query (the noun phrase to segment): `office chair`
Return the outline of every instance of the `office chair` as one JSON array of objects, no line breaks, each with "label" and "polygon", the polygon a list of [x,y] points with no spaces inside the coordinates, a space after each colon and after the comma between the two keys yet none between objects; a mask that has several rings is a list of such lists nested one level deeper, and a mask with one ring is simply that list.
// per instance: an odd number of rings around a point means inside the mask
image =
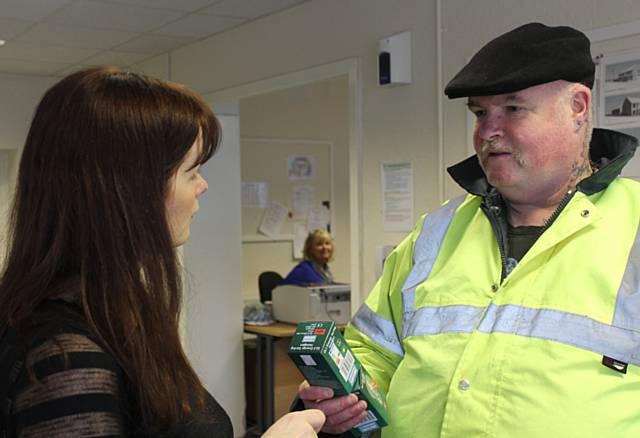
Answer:
[{"label": "office chair", "polygon": [[263,304],[266,301],[271,301],[272,297],[272,290],[284,279],[279,273],[272,271],[264,271],[259,275],[258,280],[259,292],[260,296],[260,300]]}]

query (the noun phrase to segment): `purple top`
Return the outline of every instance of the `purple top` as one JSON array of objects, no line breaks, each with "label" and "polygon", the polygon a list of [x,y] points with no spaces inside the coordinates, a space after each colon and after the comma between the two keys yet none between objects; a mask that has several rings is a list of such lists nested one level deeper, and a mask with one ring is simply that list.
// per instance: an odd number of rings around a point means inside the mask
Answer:
[{"label": "purple top", "polygon": [[[301,262],[296,266],[292,270],[283,280],[280,284],[284,285],[289,284],[299,285],[320,284],[326,284],[331,282],[331,280],[321,273],[316,270],[312,262],[306,260]],[[328,267],[326,267],[326,272],[330,277]]]}]

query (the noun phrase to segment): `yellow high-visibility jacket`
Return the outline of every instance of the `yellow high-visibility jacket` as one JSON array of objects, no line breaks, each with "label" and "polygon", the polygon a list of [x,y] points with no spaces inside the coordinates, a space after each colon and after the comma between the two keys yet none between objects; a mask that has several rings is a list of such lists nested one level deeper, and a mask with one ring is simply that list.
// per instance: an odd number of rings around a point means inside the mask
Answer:
[{"label": "yellow high-visibility jacket", "polygon": [[[485,183],[462,181],[475,192],[452,201],[421,219],[414,230],[388,257],[381,277],[345,332],[348,341],[358,359],[387,393],[390,425],[382,430],[382,438],[473,438],[477,437],[640,438],[640,183],[617,176],[638,145],[634,138],[609,131],[596,130],[591,146],[592,160],[600,163],[600,170],[580,183],[575,193],[570,193],[535,243],[514,268],[504,256],[506,235],[500,224],[504,219],[496,192]],[[449,172],[459,180],[460,167],[469,176],[473,162],[468,160]]]}]

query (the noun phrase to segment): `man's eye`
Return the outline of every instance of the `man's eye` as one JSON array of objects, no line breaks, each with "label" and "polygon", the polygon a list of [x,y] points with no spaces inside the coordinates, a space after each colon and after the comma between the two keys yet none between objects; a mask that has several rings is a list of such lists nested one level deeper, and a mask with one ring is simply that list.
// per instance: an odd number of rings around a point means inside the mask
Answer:
[{"label": "man's eye", "polygon": [[523,108],[518,106],[507,106],[506,108],[508,112],[518,112],[522,110],[523,110]]},{"label": "man's eye", "polygon": [[486,111],[484,110],[472,110],[472,112],[475,116],[476,118],[480,118],[484,116],[486,113]]}]

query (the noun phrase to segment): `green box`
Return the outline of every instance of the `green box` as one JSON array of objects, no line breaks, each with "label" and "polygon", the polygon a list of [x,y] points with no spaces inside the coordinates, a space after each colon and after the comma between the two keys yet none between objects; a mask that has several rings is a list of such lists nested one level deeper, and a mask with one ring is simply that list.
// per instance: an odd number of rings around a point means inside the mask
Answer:
[{"label": "green box", "polygon": [[359,375],[356,387],[353,392],[357,395],[359,399],[367,401],[367,416],[351,430],[352,435],[359,436],[366,432],[376,430],[388,425],[387,411],[384,391],[379,387],[364,368],[360,367]]},{"label": "green box", "polygon": [[328,387],[334,390],[334,396],[342,396],[351,393],[357,394],[358,398],[367,402],[368,408],[367,417],[350,431],[355,436],[386,426],[388,422],[384,391],[380,389],[355,357],[335,323],[328,321],[299,322],[289,347],[288,354],[307,380],[310,385]]},{"label": "green box", "polygon": [[298,325],[289,347],[288,354],[310,384],[314,386],[322,386],[332,388],[336,397],[352,393],[357,378],[360,365],[349,348],[335,323],[318,321],[316,322],[303,322]]}]

